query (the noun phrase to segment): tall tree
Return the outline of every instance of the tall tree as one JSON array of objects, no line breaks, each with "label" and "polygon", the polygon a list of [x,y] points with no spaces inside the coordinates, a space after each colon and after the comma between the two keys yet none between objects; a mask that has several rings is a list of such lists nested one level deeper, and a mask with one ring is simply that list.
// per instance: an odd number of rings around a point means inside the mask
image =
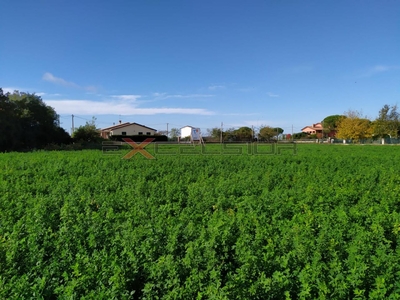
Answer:
[{"label": "tall tree", "polygon": [[0,136],[2,136],[0,143],[0,151],[31,149],[42,148],[51,143],[64,143],[70,137],[63,129],[59,127],[58,120],[58,116],[53,108],[46,105],[40,97],[34,94],[15,92],[11,94],[10,93],[4,94],[1,89],[0,96],[0,117]]},{"label": "tall tree", "polygon": [[345,115],[345,116],[341,118],[337,126],[337,137],[343,139],[350,139],[356,142],[359,142],[364,139],[371,138],[373,134],[373,129],[371,121],[367,118],[362,116],[361,112],[349,110]]},{"label": "tall tree", "polygon": [[235,133],[237,140],[244,141],[252,141],[253,139],[253,131],[251,128],[247,127],[240,127],[239,129],[235,130]]},{"label": "tall tree", "polygon": [[322,123],[323,129],[324,134],[328,134],[337,130],[337,127],[340,121],[344,116],[342,115],[331,115],[324,118],[324,120],[320,123]]},{"label": "tall tree", "polygon": [[230,141],[228,142],[235,141],[237,139],[236,132],[237,131],[233,128],[229,128],[225,130],[224,130],[222,134],[223,134],[223,141]]},{"label": "tall tree", "polygon": [[261,127],[258,134],[258,139],[261,141],[268,141],[272,139],[273,137],[277,135],[277,133],[276,129],[269,126],[261,126]]},{"label": "tall tree", "polygon": [[374,135],[380,137],[388,136],[393,137],[398,137],[399,132],[400,128],[400,115],[397,109],[397,105],[392,106],[385,104],[381,109],[378,116],[374,122]]},{"label": "tall tree", "polygon": [[221,128],[215,127],[214,128],[208,129],[207,130],[209,136],[214,140],[220,140],[221,136]]},{"label": "tall tree", "polygon": [[102,139],[100,136],[99,130],[96,127],[96,118],[94,117],[93,116],[91,121],[87,121],[85,125],[79,127],[75,130],[73,134],[73,138],[77,141],[80,141],[94,143],[98,142]]},{"label": "tall tree", "polygon": [[279,127],[276,127],[272,129],[276,132],[275,133],[276,139],[279,139],[279,135],[281,135],[284,131],[285,130]]},{"label": "tall tree", "polygon": [[178,128],[171,128],[170,133],[169,131],[169,136],[172,141],[176,141],[177,139],[180,135],[180,129]]},{"label": "tall tree", "polygon": [[4,94],[2,89],[0,87],[0,151],[8,151],[12,150],[16,148],[18,143],[18,137],[20,133],[19,126],[20,125],[17,121],[16,115],[17,109],[17,105],[8,98],[8,95]]}]

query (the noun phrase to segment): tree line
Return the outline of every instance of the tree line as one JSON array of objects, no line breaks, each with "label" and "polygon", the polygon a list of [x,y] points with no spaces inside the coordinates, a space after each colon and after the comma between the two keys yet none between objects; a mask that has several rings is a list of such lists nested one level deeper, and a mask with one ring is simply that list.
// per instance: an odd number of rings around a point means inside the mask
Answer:
[{"label": "tree line", "polygon": [[372,120],[365,116],[359,111],[350,110],[341,115],[332,115],[328,116],[321,122],[323,129],[322,135],[310,134],[303,132],[283,135],[284,130],[281,128],[262,125],[257,131],[253,128],[247,127],[241,127],[238,129],[230,128],[224,131],[220,128],[216,127],[208,129],[208,137],[210,141],[220,141],[224,142],[229,141],[268,141],[282,139],[322,138],[332,137],[359,142],[366,139],[391,138],[400,138],[400,116],[397,105],[391,105],[385,104],[380,110],[376,119]]},{"label": "tree line", "polygon": [[34,94],[24,93],[16,91],[12,93],[5,93],[0,87],[0,151],[18,151],[40,149],[50,144],[67,144],[71,142],[71,137],[64,129],[60,127],[58,115],[54,109],[44,103],[40,96]]},{"label": "tree line", "polygon": [[216,127],[214,128],[208,129],[208,136],[210,141],[220,141],[224,142],[243,141],[257,141],[255,140],[264,141],[269,141],[278,139],[284,132],[283,128],[266,126],[262,125],[258,130],[245,126],[241,127],[237,129],[233,128],[229,128],[225,130]]},{"label": "tree line", "polygon": [[391,105],[385,104],[379,111],[378,116],[373,120],[370,119],[362,114],[362,112],[351,110],[347,111],[344,115],[336,115],[325,118],[322,123],[325,132],[334,131],[336,138],[347,140],[351,140],[355,142],[359,142],[366,139],[393,138],[400,138],[400,116],[397,105]]},{"label": "tree line", "polygon": [[[20,151],[44,148],[49,145],[65,145],[76,141],[94,143],[100,142],[101,138],[95,124],[95,118],[75,130],[72,137],[60,126],[59,117],[54,109],[44,103],[40,96],[33,94],[16,91],[12,93],[4,93],[0,87],[0,152],[9,151]],[[391,105],[385,104],[380,110],[376,119],[371,120],[358,111],[349,110],[342,115],[332,115],[327,117],[321,122],[324,128],[323,137],[333,132],[336,138],[358,142],[365,139],[376,138],[400,138],[400,116],[397,105]],[[275,141],[279,139],[295,139],[309,137],[305,132],[283,135],[283,128],[263,125],[257,130],[249,127],[231,128],[224,130],[217,127],[208,129],[207,141],[219,142],[252,141]],[[179,128],[172,128],[168,135],[171,140],[176,140],[179,135]]]}]

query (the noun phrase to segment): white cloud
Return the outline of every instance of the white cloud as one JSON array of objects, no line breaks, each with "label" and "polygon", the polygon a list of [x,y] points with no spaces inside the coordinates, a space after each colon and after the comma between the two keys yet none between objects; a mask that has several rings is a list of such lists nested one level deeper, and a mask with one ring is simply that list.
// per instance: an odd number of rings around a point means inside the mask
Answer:
[{"label": "white cloud", "polygon": [[123,101],[132,102],[136,102],[137,100],[137,99],[141,98],[141,95],[135,95],[131,94],[133,95],[113,95],[112,97]]},{"label": "white cloud", "polygon": [[153,96],[156,97],[157,100],[161,100],[165,99],[176,98],[183,99],[183,98],[187,99],[194,98],[205,98],[214,97],[214,95],[210,94],[176,94],[158,93],[153,93]]},{"label": "white cloud", "polygon": [[43,80],[59,85],[66,87],[68,87],[86,90],[86,91],[91,92],[93,93],[97,91],[97,88],[94,86],[81,86],[73,82],[65,80],[65,79],[58,77],[54,76],[52,73],[46,72],[42,77]]},{"label": "white cloud", "polygon": [[269,92],[266,94],[270,97],[279,97],[279,95],[271,93],[272,92]]},{"label": "white cloud", "polygon": [[245,113],[247,114],[243,113],[224,113],[220,115],[227,116],[246,116],[257,115],[260,113]]},{"label": "white cloud", "polygon": [[22,91],[21,89],[14,87],[3,87],[2,89],[4,94],[9,93],[13,93],[15,91]]},{"label": "white cloud", "polygon": [[400,69],[400,66],[393,66],[381,65],[377,65],[373,67],[362,73],[359,77],[370,77],[377,74]]},{"label": "white cloud", "polygon": [[54,108],[60,114],[71,114],[94,115],[103,115],[107,114],[124,115],[144,115],[167,114],[180,114],[203,115],[213,115],[215,112],[200,108],[170,108],[166,107],[158,108],[139,108],[135,105],[128,102],[114,101],[102,102],[86,100],[70,100],[66,99],[64,100],[49,100],[45,101],[47,105],[49,105]]},{"label": "white cloud", "polygon": [[166,95],[166,93],[159,93],[157,92],[152,94],[154,95],[152,96],[157,97],[162,97]]},{"label": "white cloud", "polygon": [[43,80],[60,85],[67,87],[73,87],[78,88],[80,87],[76,84],[72,82],[67,81],[62,78],[57,77],[52,74],[48,72],[46,72],[42,77]]},{"label": "white cloud", "polygon": [[225,89],[225,86],[223,85],[211,85],[213,86],[209,86],[208,89],[211,90]]},{"label": "white cloud", "polygon": [[[15,92],[13,91],[17,91],[25,93],[31,93],[25,89],[18,88],[14,87],[3,87],[3,93],[9,93],[11,94]],[[34,92],[31,94],[34,94],[41,97],[48,94],[44,92]]]}]

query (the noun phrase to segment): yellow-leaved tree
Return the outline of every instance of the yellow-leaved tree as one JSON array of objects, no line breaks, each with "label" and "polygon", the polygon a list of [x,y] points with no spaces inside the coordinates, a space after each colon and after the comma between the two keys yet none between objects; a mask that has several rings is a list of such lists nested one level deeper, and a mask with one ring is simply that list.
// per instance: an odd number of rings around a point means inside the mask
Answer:
[{"label": "yellow-leaved tree", "polygon": [[367,117],[363,117],[361,112],[350,110],[345,113],[343,117],[339,120],[337,128],[337,132],[336,137],[341,139],[350,140],[356,142],[360,142],[365,139],[371,138],[373,134],[373,128],[372,123]]}]

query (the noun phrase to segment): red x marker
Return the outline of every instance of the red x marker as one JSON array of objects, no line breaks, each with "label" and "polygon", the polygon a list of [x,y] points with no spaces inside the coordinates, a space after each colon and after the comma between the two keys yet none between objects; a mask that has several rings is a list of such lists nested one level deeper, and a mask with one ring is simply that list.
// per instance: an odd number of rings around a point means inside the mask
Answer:
[{"label": "red x marker", "polygon": [[153,156],[148,152],[144,149],[148,144],[152,142],[156,138],[148,138],[146,139],[140,144],[135,143],[134,141],[129,138],[123,138],[123,141],[129,144],[133,149],[122,158],[128,159],[135,155],[136,153],[140,153],[144,156],[149,159],[155,159],[155,157]]}]

